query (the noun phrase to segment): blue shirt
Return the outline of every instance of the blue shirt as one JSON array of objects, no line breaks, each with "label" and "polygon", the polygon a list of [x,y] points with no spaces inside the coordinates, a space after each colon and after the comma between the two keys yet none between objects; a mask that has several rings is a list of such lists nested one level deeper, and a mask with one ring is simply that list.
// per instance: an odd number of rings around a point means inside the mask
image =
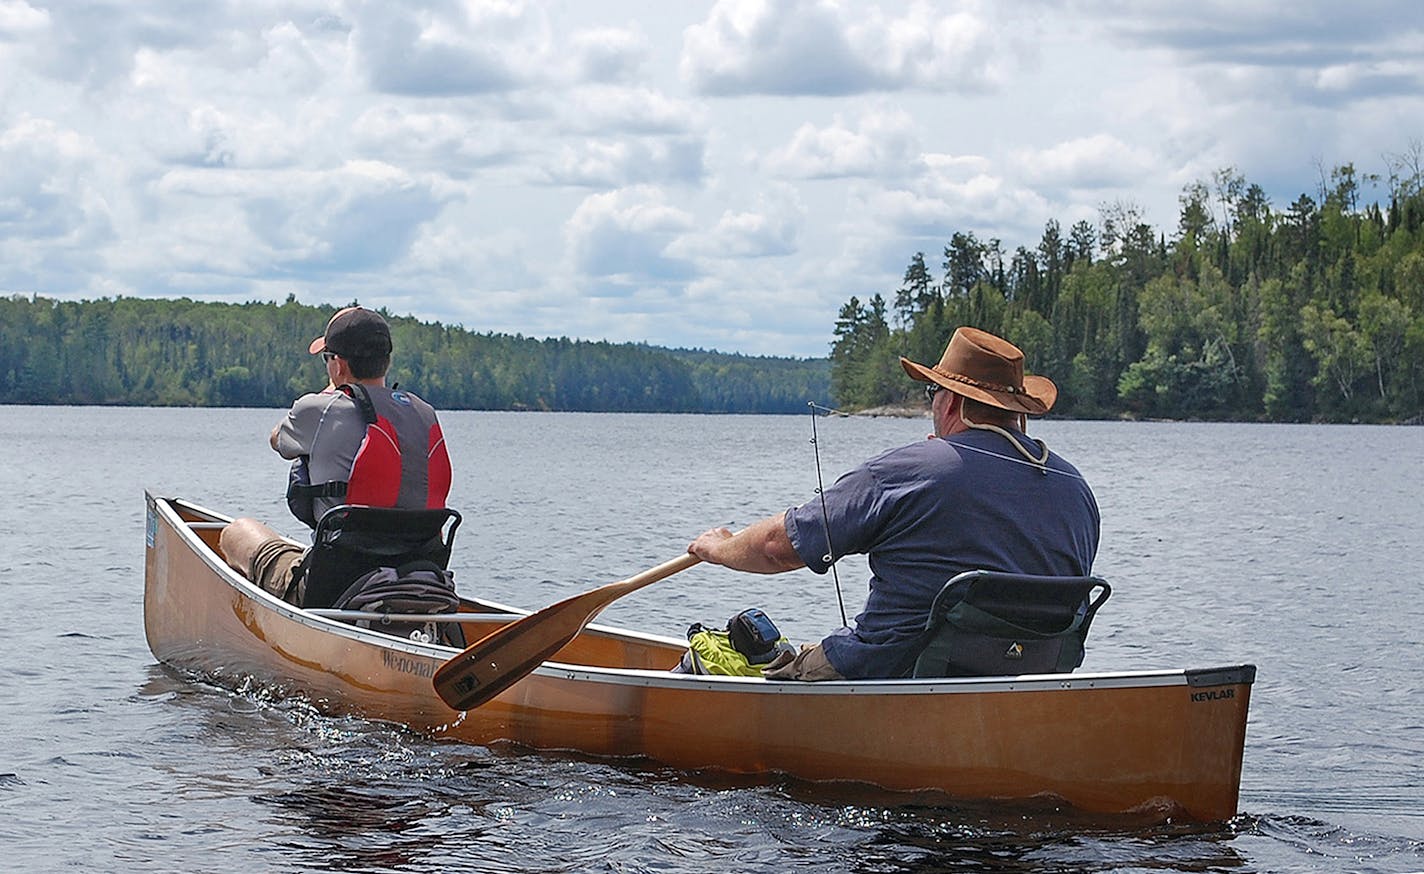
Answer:
[{"label": "blue shirt", "polygon": [[[1070,463],[1051,453],[1045,470],[1029,462],[997,433],[973,430],[896,448],[870,460],[840,478],[819,497],[786,512],[786,531],[800,558],[817,574],[828,571],[830,554],[866,553],[871,574],[868,597],[854,629],[842,629],[822,641],[827,659],[843,676],[851,679],[901,676],[911,667],[932,601],[945,582],[960,572],[976,569],[1031,574],[1080,576],[1090,574],[1100,537],[1100,513],[1088,484]],[[1037,444],[1022,435],[1015,435],[1036,458],[1041,454]],[[827,545],[826,518],[832,535]]]}]

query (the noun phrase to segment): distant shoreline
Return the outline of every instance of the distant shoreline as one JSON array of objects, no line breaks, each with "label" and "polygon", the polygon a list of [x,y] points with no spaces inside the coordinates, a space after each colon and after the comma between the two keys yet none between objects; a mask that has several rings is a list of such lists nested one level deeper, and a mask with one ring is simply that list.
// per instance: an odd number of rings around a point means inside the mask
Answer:
[{"label": "distant shoreline", "polygon": [[[1266,422],[1232,419],[1177,419],[1154,417],[1143,417],[1125,414],[1115,418],[1099,419],[1080,419],[1073,417],[1054,417],[1061,420],[1082,421],[1110,421],[1156,423],[1221,423],[1254,424],[1371,425],[1394,426],[1424,426],[1424,414],[1393,422],[1333,422],[1329,421],[1307,422]],[[903,404],[899,405],[884,405],[855,410],[833,409],[830,414],[849,417],[865,417],[916,418],[929,419],[931,414],[924,404]]]},{"label": "distant shoreline", "polygon": [[[1124,415],[1114,418],[1087,418],[1054,415],[1048,419],[1055,421],[1086,421],[1183,424],[1187,423],[1285,425],[1366,425],[1388,427],[1424,427],[1424,414],[1397,421],[1371,422],[1360,421],[1348,422],[1321,421],[1278,422],[1238,419],[1177,419]],[[796,415],[788,412],[691,410],[663,411],[635,410],[576,410],[527,407],[495,408],[442,407],[441,412],[486,412],[528,414],[551,413],[663,415]],[[226,409],[253,409],[279,412],[286,409],[286,405],[171,405],[128,403],[78,404],[70,402],[46,403],[0,401],[1,407],[131,409],[173,410]],[[917,405],[885,405],[855,410],[844,410],[816,405],[829,416],[877,418],[930,419],[927,407]]]}]

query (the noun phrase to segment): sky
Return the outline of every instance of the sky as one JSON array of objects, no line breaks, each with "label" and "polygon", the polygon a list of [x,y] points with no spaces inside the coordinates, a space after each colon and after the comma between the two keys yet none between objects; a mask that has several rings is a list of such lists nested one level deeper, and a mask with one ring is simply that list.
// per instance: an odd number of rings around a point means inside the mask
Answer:
[{"label": "sky", "polygon": [[[1262,186],[1280,211],[1342,163],[1376,175],[1424,139],[1424,11],[1412,0],[952,2],[501,0],[396,3],[383,0],[216,0],[177,2],[0,0],[0,293],[79,299],[125,296],[367,305],[478,331],[809,357],[827,354],[838,309],[850,298],[892,297],[916,251],[938,276],[944,245],[955,231],[1033,248],[1047,221],[1099,223],[1103,208],[1128,207],[1171,237],[1183,188],[1227,167]],[[1388,196],[1367,186],[1366,202]]]}]

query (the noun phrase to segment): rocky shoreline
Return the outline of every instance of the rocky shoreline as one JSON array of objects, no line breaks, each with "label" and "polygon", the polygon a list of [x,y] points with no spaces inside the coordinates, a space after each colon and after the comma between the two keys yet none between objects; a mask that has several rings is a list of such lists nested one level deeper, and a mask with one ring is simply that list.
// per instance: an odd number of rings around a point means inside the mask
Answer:
[{"label": "rocky shoreline", "polygon": [[835,411],[836,414],[850,416],[881,417],[910,418],[930,418],[929,408],[923,404],[914,405],[886,405],[851,411]]}]

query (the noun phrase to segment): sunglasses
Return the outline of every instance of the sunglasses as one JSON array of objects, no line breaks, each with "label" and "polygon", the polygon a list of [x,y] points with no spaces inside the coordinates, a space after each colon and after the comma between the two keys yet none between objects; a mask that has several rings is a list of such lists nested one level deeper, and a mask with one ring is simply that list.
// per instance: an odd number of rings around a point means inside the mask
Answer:
[{"label": "sunglasses", "polygon": [[926,383],[924,387],[924,392],[926,400],[932,403],[936,393],[940,391],[943,387],[936,383]]},{"label": "sunglasses", "polygon": [[325,362],[329,362],[339,357],[337,353],[332,352],[328,351],[324,351],[320,354]]}]

